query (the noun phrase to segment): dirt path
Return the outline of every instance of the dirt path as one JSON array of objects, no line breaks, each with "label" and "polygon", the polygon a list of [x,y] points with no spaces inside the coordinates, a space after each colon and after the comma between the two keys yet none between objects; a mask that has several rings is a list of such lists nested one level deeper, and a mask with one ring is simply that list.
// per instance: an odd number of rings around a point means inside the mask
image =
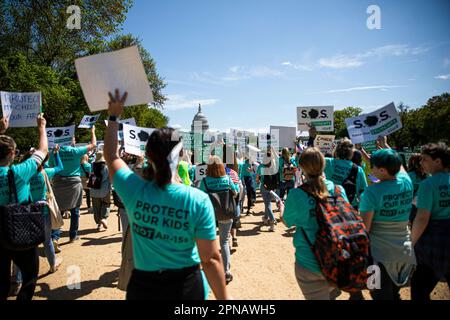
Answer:
[{"label": "dirt path", "polygon": [[[67,243],[70,220],[65,220],[61,242],[63,251],[57,255],[64,259],[61,267],[55,274],[47,274],[49,266],[42,249],[40,260],[40,276],[36,290],[35,299],[70,300],[80,299],[97,300],[123,300],[126,293],[117,289],[118,271],[121,260],[121,240],[122,234],[118,230],[117,210],[114,206],[109,219],[109,230],[102,232],[97,232],[92,213],[88,215],[84,205],[80,221],[80,241],[71,244]],[[267,227],[262,226],[263,204],[259,198],[252,215],[243,217],[237,248],[233,248],[231,260],[234,279],[228,287],[234,299],[277,300],[296,300],[303,298],[294,276],[294,249],[292,245],[292,236],[280,222],[277,226],[275,232],[268,232]],[[440,283],[436,288],[433,294],[433,299],[443,299],[450,300],[450,293],[446,284]],[[77,275],[79,269],[80,288],[69,289],[67,284],[76,283]],[[409,299],[409,288],[404,288],[401,293],[403,299]],[[343,294],[337,299],[348,299],[347,295]],[[368,292],[363,293],[369,299]]]}]

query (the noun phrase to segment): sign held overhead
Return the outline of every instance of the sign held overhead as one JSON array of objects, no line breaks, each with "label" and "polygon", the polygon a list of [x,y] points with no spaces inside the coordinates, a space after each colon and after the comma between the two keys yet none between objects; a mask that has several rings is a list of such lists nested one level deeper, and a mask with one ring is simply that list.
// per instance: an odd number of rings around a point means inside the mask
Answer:
[{"label": "sign held overhead", "polygon": [[297,107],[298,131],[308,131],[310,127],[308,126],[312,126],[316,127],[317,131],[328,132],[334,132],[334,106],[307,106],[303,107]]}]

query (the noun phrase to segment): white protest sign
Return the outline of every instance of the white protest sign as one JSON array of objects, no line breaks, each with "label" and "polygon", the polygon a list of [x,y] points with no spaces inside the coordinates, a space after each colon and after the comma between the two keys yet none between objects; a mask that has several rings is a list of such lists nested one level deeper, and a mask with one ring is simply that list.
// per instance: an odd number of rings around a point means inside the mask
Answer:
[{"label": "white protest sign", "polygon": [[99,54],[81,58],[75,60],[75,65],[82,90],[86,101],[91,111],[104,110],[108,108],[109,97],[108,92],[114,93],[115,89],[119,89],[121,94],[128,91],[128,97],[124,106],[130,106],[146,104],[153,102],[153,97],[148,80],[137,46],[126,48],[112,52]]},{"label": "white protest sign", "polygon": [[123,131],[125,152],[131,154],[138,156],[142,156],[145,155],[145,150],[146,144],[150,136],[155,129],[138,127],[126,124],[123,124]]},{"label": "white protest sign", "polygon": [[345,119],[350,139],[354,144],[363,142],[376,140],[380,136],[386,136],[402,128],[401,120],[395,107],[394,103],[390,103],[390,104],[369,114],[364,114],[356,117]]},{"label": "white protest sign", "polygon": [[41,92],[27,93],[23,93],[7,92],[1,91],[0,96],[3,116],[9,120],[9,127],[23,128],[24,127],[37,127],[37,121],[36,119],[41,110]]},{"label": "white protest sign", "polygon": [[46,129],[48,140],[48,144],[50,148],[51,148],[57,145],[62,146],[70,146],[75,132],[75,125],[71,125],[73,126],[63,127],[58,127],[48,128]]},{"label": "white protest sign", "polygon": [[[130,119],[119,120],[118,138],[119,141],[123,141],[123,125],[126,124],[133,126],[136,126],[136,122],[134,118],[128,118]],[[108,125],[108,121],[106,120],[105,119],[105,123],[106,127]]]},{"label": "white protest sign", "polygon": [[315,140],[314,142],[314,146],[318,148],[323,154],[330,154],[333,152],[335,135],[317,135]]},{"label": "white protest sign", "polygon": [[204,179],[206,177],[207,165],[197,165],[195,169],[195,181],[200,181]]},{"label": "white protest sign", "polygon": [[93,126],[97,121],[100,116],[100,114],[96,114],[98,115],[85,115],[82,119],[78,127],[79,128],[92,128]]},{"label": "white protest sign", "polygon": [[303,131],[309,131],[309,125],[316,127],[317,131],[328,132],[334,132],[334,106],[306,106],[297,108],[298,130]]},{"label": "white protest sign", "polygon": [[279,140],[279,147],[282,148],[286,148],[293,149],[295,148],[296,138],[296,129],[295,127],[275,126],[270,126],[270,131],[274,133],[274,130],[278,130]]},{"label": "white protest sign", "polygon": [[258,136],[258,146],[262,151],[266,151],[268,149],[269,145],[273,147],[276,151],[279,151],[280,146],[279,141],[279,131],[278,129],[274,129],[269,132],[271,133],[259,133]]}]

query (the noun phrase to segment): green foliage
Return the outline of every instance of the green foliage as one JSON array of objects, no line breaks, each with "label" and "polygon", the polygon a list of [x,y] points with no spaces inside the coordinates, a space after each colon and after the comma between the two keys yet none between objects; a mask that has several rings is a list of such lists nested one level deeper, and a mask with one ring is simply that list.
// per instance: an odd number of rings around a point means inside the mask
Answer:
[{"label": "green foliage", "polygon": [[[74,63],[75,58],[103,52],[111,51],[138,44],[143,62],[155,100],[152,108],[146,105],[125,108],[123,118],[135,117],[138,126],[158,128],[167,125],[168,119],[160,111],[166,99],[162,93],[166,84],[157,72],[156,65],[149,52],[142,47],[140,40],[130,35],[118,35],[119,28],[125,20],[127,11],[132,4],[132,0],[65,0],[5,0],[0,5],[0,75],[0,90],[5,91],[25,92],[42,91],[43,109],[48,127],[68,126],[73,124],[78,125],[84,115],[91,113],[87,107],[75,70]],[[17,142],[19,149],[24,150],[37,143],[37,133],[35,128],[12,128],[8,132]],[[81,6],[81,30],[70,30],[65,27],[70,14],[65,11],[71,5]],[[108,116],[104,110],[97,124],[97,139],[102,140],[105,128],[103,120]],[[89,142],[89,129],[76,129],[77,142]]]},{"label": "green foliage", "polygon": [[362,109],[357,107],[347,107],[341,110],[334,111],[334,123],[335,133],[336,139],[344,138],[345,137],[349,137],[345,120],[347,118],[358,116],[362,113]]}]

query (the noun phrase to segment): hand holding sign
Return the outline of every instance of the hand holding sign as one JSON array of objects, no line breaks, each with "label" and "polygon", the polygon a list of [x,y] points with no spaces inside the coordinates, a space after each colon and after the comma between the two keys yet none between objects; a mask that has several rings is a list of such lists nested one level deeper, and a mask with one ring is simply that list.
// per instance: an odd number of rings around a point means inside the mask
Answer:
[{"label": "hand holding sign", "polygon": [[7,118],[6,117],[2,117],[0,121],[0,134],[4,134],[9,127],[9,122]]},{"label": "hand holding sign", "polygon": [[39,128],[44,128],[45,130],[46,124],[46,119],[44,118],[44,114],[42,113],[40,113],[37,118],[38,129]]},{"label": "hand holding sign", "polygon": [[113,116],[120,117],[123,112],[125,102],[128,96],[128,92],[125,92],[121,98],[120,94],[119,89],[115,89],[115,96],[112,95],[111,92],[108,93],[110,98],[108,109],[108,115]]}]

